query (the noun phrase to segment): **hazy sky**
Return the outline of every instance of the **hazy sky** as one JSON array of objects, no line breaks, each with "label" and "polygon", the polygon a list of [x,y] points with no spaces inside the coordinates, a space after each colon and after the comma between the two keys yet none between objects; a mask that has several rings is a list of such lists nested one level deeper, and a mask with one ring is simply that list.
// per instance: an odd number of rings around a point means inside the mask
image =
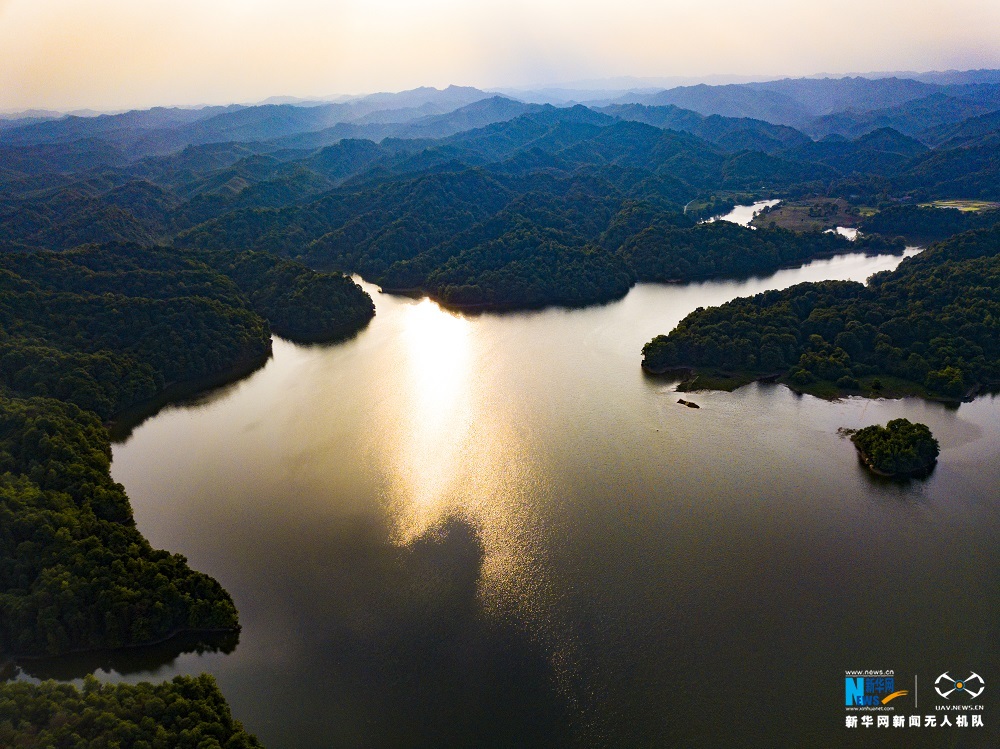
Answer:
[{"label": "hazy sky", "polygon": [[277,95],[316,96],[455,84],[500,87],[627,75],[656,76],[722,74],[806,75],[820,72],[1000,68],[1000,0],[693,0],[652,2],[647,0],[365,0],[0,0],[0,109],[87,107],[105,109],[173,104],[246,102]]}]

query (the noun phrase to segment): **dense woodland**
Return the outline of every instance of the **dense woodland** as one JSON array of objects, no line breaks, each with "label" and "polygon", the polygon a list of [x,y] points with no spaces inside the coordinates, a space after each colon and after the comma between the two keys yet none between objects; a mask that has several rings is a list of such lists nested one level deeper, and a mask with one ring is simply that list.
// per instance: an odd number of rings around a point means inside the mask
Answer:
[{"label": "dense woodland", "polygon": [[892,236],[899,235],[916,238],[921,241],[938,241],[965,231],[990,227],[1000,222],[1000,210],[964,211],[952,208],[924,207],[910,205],[889,207],[864,220],[858,229],[866,233]]},{"label": "dense woodland", "polygon": [[97,416],[72,404],[46,398],[0,399],[0,563],[0,654],[11,655],[55,655],[75,650],[122,647],[156,641],[183,630],[236,630],[239,626],[233,601],[216,581],[189,568],[184,557],[152,549],[133,523],[130,505],[122,487],[109,477],[111,454],[107,433]]},{"label": "dense woodland", "polygon": [[371,300],[356,284],[341,275],[319,274],[301,265],[258,253],[215,253],[210,256],[134,245],[102,245],[65,252],[11,253],[0,257],[0,382],[17,395],[55,397],[93,411],[106,420],[176,383],[208,378],[221,372],[262,361],[270,351],[269,317],[280,333],[298,341],[339,339],[360,329],[375,314]]},{"label": "dense woodland", "polygon": [[793,388],[816,389],[824,383],[839,392],[878,392],[885,384],[879,377],[892,376],[932,395],[955,400],[1000,383],[1000,227],[960,234],[902,262],[895,271],[875,274],[866,285],[850,282],[808,283],[735,300],[721,306],[693,311],[668,335],[659,335],[643,347],[644,366],[653,372],[681,368],[782,376]]},{"label": "dense woodland", "polygon": [[878,236],[864,237],[852,243],[838,234],[814,232],[798,233],[779,228],[748,229],[728,222],[718,221],[686,229],[660,225],[648,227],[625,242],[620,251],[639,281],[668,282],[769,273],[781,267],[799,265],[811,259],[854,251],[864,251],[873,254],[902,254],[906,246],[902,239],[886,239]]},{"label": "dense woodland", "polygon": [[0,652],[9,655],[53,655],[73,650],[118,647],[158,640],[180,630],[238,629],[236,611],[230,598],[215,581],[190,569],[182,557],[152,549],[133,524],[128,499],[110,477],[110,443],[102,422],[177,383],[207,378],[224,371],[262,361],[270,352],[269,316],[281,332],[303,340],[337,338],[355,331],[373,315],[371,299],[344,276],[317,273],[295,263],[258,253],[216,253],[210,257],[132,245],[107,245],[62,252],[13,253],[0,257],[0,469],[0,515]]},{"label": "dense woodland", "polygon": [[264,318],[273,332],[295,342],[333,342],[352,336],[367,325],[375,313],[374,303],[368,294],[349,278],[339,273],[316,272],[299,263],[265,253],[249,251],[191,253],[192,261],[202,262],[233,282],[256,314]]},{"label": "dense woodland", "polygon": [[119,747],[133,747],[137,749],[255,749],[262,745],[233,718],[225,700],[211,675],[196,677],[176,677],[172,681],[157,685],[147,683],[102,685],[92,675],[86,678],[82,689],[53,682],[0,684],[0,745],[27,749],[57,747],[68,749],[113,749]]},{"label": "dense woodland", "polygon": [[850,436],[864,463],[876,473],[893,476],[908,476],[925,472],[933,466],[940,452],[939,444],[925,424],[911,422],[904,418],[890,420],[886,426],[874,425],[860,429]]},{"label": "dense woodland", "polygon": [[[590,304],[620,297],[637,280],[673,281],[759,273],[848,249],[837,237],[771,235],[768,239],[694,227],[694,219],[751,197],[826,195],[858,204],[901,207],[866,221],[867,235],[938,237],[989,225],[990,219],[929,215],[909,204],[934,198],[1000,198],[996,138],[1000,137],[1000,84],[846,80],[677,89],[658,97],[597,107],[526,104],[468,89],[429,90],[319,107],[267,106],[204,110],[153,110],[101,118],[71,118],[4,128],[0,144],[0,248],[64,250],[88,243],[127,242],[209,252],[268,252],[323,269],[357,273],[387,289],[424,292],[449,305],[491,309]],[[277,333],[289,334],[271,300],[256,296]],[[408,119],[392,108],[416,103],[441,113]],[[936,107],[940,110],[934,132],[910,126]],[[872,114],[868,125],[841,127],[823,117],[860,118]],[[803,123],[828,131],[819,141]],[[907,222],[915,210],[920,235]],[[836,113],[848,102],[853,113]]]}]

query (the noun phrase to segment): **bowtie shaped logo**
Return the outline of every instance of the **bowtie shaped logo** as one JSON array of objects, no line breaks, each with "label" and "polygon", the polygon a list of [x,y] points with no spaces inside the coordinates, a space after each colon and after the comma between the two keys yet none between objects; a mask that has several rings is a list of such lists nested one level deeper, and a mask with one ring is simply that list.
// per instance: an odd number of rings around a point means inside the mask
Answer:
[{"label": "bowtie shaped logo", "polygon": [[985,688],[985,683],[982,677],[974,672],[964,679],[955,680],[946,671],[935,680],[935,690],[943,699],[949,699],[953,693],[956,697],[964,696],[973,701],[980,696]]}]

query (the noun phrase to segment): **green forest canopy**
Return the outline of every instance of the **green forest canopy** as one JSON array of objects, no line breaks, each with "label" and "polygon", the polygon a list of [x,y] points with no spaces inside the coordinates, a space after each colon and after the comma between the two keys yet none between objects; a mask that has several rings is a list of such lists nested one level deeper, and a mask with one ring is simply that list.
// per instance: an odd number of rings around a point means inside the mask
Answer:
[{"label": "green forest canopy", "polygon": [[285,333],[306,341],[345,336],[367,323],[375,311],[368,295],[345,276],[317,273],[293,262],[260,253],[194,253],[132,245],[105,245],[59,253],[39,252],[0,255],[0,518],[0,654],[53,655],[73,650],[121,647],[155,641],[182,630],[238,629],[237,614],[229,595],[213,580],[190,569],[183,557],[152,549],[135,527],[125,490],[110,478],[110,443],[102,422],[178,383],[197,380],[266,358],[271,346],[268,314]]},{"label": "green forest canopy", "polygon": [[[673,107],[613,107],[604,112],[580,106],[526,108],[523,115],[438,139],[339,140],[318,149],[264,143],[212,143],[130,162],[124,153],[108,161],[99,137],[58,144],[34,143],[26,130],[17,144],[0,148],[0,248],[68,249],[91,242],[122,241],[230,253],[257,250],[363,276],[385,288],[426,293],[447,304],[489,309],[592,304],[619,297],[637,280],[673,281],[771,272],[782,265],[857,248],[838,238],[734,235],[733,242],[701,231],[682,212],[684,206],[723,205],[733,197],[826,195],[872,205],[950,197],[989,198],[999,184],[993,131],[979,132],[959,148],[948,141],[935,150],[886,127],[856,138],[813,141],[802,133],[748,118],[708,118]],[[912,234],[902,222],[875,218],[868,233]],[[925,224],[944,221],[943,215],[921,216]],[[501,100],[485,104],[507,110],[513,103]],[[281,323],[272,308],[268,317],[275,331]],[[70,128],[53,123],[38,130]]]},{"label": "green forest canopy", "polygon": [[691,313],[668,335],[659,335],[643,347],[644,366],[653,372],[685,367],[762,375],[777,374],[794,387],[812,387],[824,382],[848,392],[860,389],[859,378],[888,375],[913,383],[932,395],[957,400],[976,389],[1000,383],[1000,224],[990,229],[960,234],[902,262],[895,271],[875,274],[866,285],[850,282],[805,283],[780,291],[772,291]]},{"label": "green forest canopy", "polygon": [[170,682],[154,685],[148,683],[101,685],[93,675],[86,678],[82,689],[49,681],[40,684],[18,683],[0,684],[0,745],[27,749],[57,747],[68,749],[113,749],[126,746],[136,749],[258,749],[263,745],[232,718],[228,705],[212,677],[204,674],[197,677],[177,676]]},{"label": "green forest canopy", "polygon": [[903,417],[889,421],[886,426],[874,425],[860,429],[850,437],[867,465],[876,472],[891,475],[908,475],[927,470],[936,460],[940,451],[938,442],[933,436],[928,426],[921,423],[913,423]]}]

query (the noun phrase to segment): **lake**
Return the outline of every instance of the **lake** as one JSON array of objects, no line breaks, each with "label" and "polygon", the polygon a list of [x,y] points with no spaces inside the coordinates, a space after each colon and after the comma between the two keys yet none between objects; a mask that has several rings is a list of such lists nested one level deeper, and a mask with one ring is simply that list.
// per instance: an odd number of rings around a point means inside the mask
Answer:
[{"label": "lake", "polygon": [[766,208],[775,206],[781,202],[779,199],[770,199],[772,200],[759,201],[749,205],[737,205],[730,211],[724,215],[707,219],[708,222],[717,220],[721,220],[739,224],[748,227],[756,215]]},{"label": "lake", "polygon": [[[145,651],[91,656],[32,666],[32,675],[77,678],[90,669],[106,680],[158,680],[205,670],[215,675],[236,716],[269,747],[629,746],[656,747],[996,746],[1000,577],[994,556],[1000,529],[1000,402],[988,396],[956,408],[915,400],[819,400],[763,383],[728,392],[684,394],[701,409],[678,406],[674,383],[641,372],[640,347],[697,307],[804,281],[856,279],[896,266],[900,258],[847,255],[753,280],[637,286],[622,300],[596,308],[457,316],[430,302],[383,295],[370,285],[378,316],[356,339],[335,346],[297,346],[277,339],[267,366],[239,383],[163,410],[114,447],[113,476],[128,489],[139,527],[155,546],[180,553],[231,591],[244,624],[238,645],[184,642]],[[896,700],[897,714],[933,713],[933,680],[944,671],[985,677],[985,729],[845,729],[844,671],[848,669],[894,669],[901,690],[920,678],[918,710],[909,697]],[[928,480],[899,483],[870,477],[838,430],[902,417],[927,423],[941,442],[940,462]]]}]

